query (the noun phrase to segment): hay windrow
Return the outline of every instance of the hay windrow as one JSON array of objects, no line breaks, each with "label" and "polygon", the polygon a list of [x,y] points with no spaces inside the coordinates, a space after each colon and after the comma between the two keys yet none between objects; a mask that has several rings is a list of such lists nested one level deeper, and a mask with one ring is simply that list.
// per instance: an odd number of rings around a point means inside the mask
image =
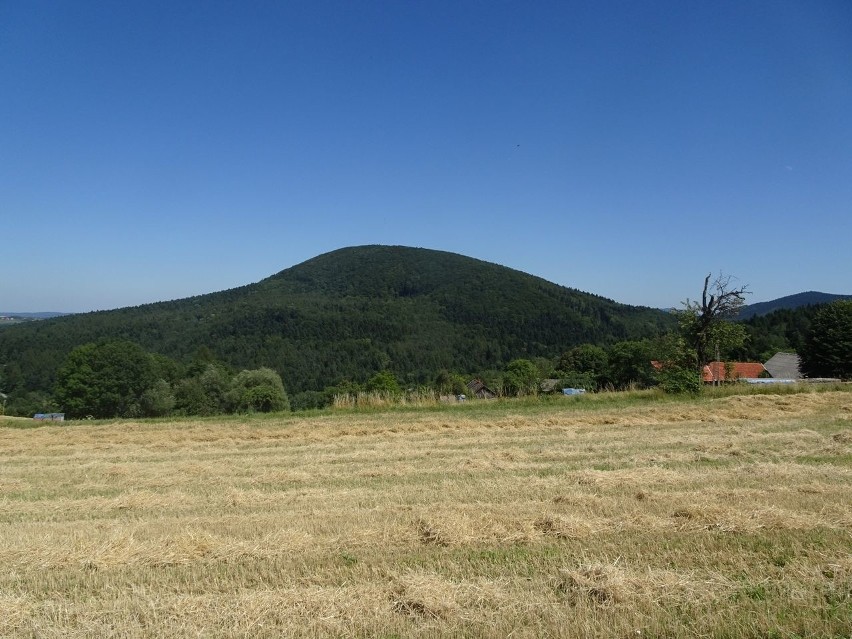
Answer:
[{"label": "hay windrow", "polygon": [[33,429],[0,428],[0,635],[14,637],[383,636],[732,636],[843,636],[852,617],[852,521],[848,391],[779,395],[734,396],[679,402],[553,403],[531,408],[509,403],[440,410],[334,413],[301,419],[289,415],[247,420],[70,424]]}]

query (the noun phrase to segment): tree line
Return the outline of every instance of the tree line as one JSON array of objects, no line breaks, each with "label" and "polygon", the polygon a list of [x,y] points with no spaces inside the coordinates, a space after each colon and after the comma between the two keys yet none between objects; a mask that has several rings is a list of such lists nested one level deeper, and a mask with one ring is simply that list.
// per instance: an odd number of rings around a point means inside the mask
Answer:
[{"label": "tree line", "polygon": [[[533,351],[526,357],[507,358],[510,351],[498,341],[473,338],[467,348],[481,350],[477,368],[446,366],[456,361],[435,357],[428,364],[419,358],[417,368],[392,346],[382,348],[365,338],[350,353],[358,365],[345,366],[347,347],[335,350],[341,361],[326,353],[308,379],[298,377],[300,370],[293,358],[259,357],[247,358],[257,366],[237,366],[218,357],[205,345],[198,346],[188,358],[174,358],[152,351],[131,339],[103,339],[72,348],[51,374],[25,381],[20,361],[0,363],[0,399],[7,414],[30,415],[36,412],[65,412],[69,418],[150,417],[316,409],[332,405],[336,396],[375,392],[396,396],[429,391],[437,395],[465,395],[469,379],[479,378],[501,396],[537,394],[544,379],[557,380],[556,387],[575,387],[592,391],[659,386],[670,392],[696,392],[700,386],[700,368],[710,359],[763,361],[779,350],[796,350],[801,354],[804,372],[813,377],[852,377],[852,301],[775,313],[743,322],[729,321],[742,303],[744,288],[731,288],[724,277],[711,282],[708,275],[700,301],[686,303],[675,314],[678,328],[653,337],[604,343],[583,342],[552,358]],[[276,336],[266,339],[274,354]],[[428,355],[430,343],[421,343],[421,349]],[[767,349],[755,358],[755,349]]]},{"label": "tree line", "polygon": [[209,349],[201,347],[186,365],[163,355],[149,352],[136,343],[128,340],[102,340],[74,348],[58,369],[55,383],[50,392],[36,391],[15,398],[6,405],[7,414],[30,415],[37,412],[64,412],[69,419],[157,417],[316,409],[331,406],[336,396],[376,392],[397,397],[410,392],[457,396],[468,392],[467,383],[476,376],[501,396],[514,396],[538,393],[543,379],[556,378],[563,385],[581,386],[591,390],[653,385],[656,381],[650,361],[658,349],[659,340],[624,341],[607,348],[588,344],[570,350],[558,358],[516,358],[501,368],[461,372],[442,369],[427,381],[413,384],[390,370],[381,369],[361,380],[346,379],[322,388],[289,394],[280,372],[268,367],[238,370],[217,359]]}]

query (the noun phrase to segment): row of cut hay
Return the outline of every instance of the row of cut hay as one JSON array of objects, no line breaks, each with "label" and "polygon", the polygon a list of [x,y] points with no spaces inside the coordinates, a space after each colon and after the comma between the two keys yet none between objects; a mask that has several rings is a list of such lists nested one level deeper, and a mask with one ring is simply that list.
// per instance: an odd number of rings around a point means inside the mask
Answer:
[{"label": "row of cut hay", "polygon": [[809,403],[714,400],[576,411],[566,402],[530,412],[505,401],[498,410],[337,412],[304,419],[177,422],[172,430],[159,423],[87,425],[0,433],[0,636],[76,637],[481,636],[669,636],[846,636],[852,611],[850,557],[849,394],[836,393]]}]

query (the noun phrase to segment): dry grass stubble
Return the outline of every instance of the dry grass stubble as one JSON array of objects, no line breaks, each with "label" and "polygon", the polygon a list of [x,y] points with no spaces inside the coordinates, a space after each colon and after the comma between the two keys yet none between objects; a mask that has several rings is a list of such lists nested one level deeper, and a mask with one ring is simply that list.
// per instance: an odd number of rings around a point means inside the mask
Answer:
[{"label": "dry grass stubble", "polygon": [[328,415],[302,419],[50,426],[32,430],[0,429],[0,636],[494,636],[758,636],[844,636],[852,632],[852,517],[849,497],[852,480],[852,394],[836,392],[781,396],[738,396],[683,403],[616,406],[585,412],[560,403],[532,412],[505,404],[473,414],[464,410]]}]

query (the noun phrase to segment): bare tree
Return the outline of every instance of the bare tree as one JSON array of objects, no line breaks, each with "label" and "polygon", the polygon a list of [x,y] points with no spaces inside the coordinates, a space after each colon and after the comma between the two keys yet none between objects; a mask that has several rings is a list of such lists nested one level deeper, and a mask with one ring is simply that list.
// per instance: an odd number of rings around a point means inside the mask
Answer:
[{"label": "bare tree", "polygon": [[734,277],[720,273],[711,283],[712,272],[704,280],[701,302],[688,300],[683,303],[684,309],[680,312],[681,326],[684,336],[695,350],[699,371],[709,360],[710,349],[715,343],[718,347],[719,341],[742,341],[744,334],[742,330],[725,330],[731,326],[726,320],[735,318],[745,303],[745,295],[750,294],[747,285],[736,287],[733,284]]}]

